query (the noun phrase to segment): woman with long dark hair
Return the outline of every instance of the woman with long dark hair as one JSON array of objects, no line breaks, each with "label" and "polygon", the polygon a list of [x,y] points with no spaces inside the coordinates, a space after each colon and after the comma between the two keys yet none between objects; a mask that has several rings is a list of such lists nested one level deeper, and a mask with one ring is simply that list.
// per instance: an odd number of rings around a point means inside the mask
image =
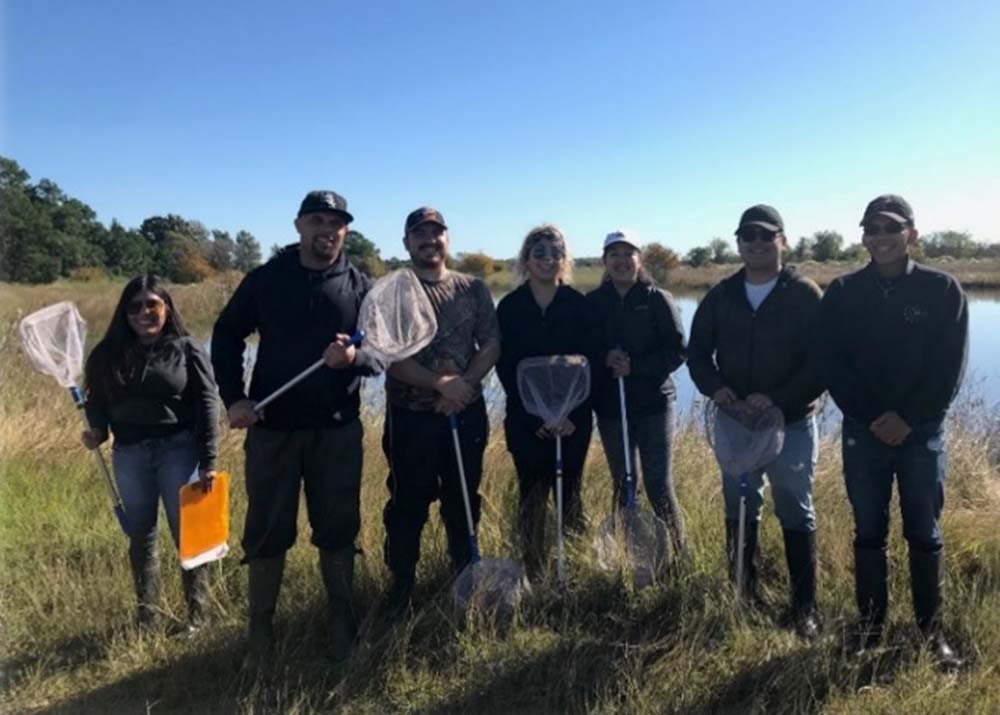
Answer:
[{"label": "woman with long dark hair", "polygon": [[549,355],[582,354],[591,358],[594,334],[586,300],[582,294],[570,286],[572,263],[564,236],[558,227],[545,223],[529,231],[518,255],[517,272],[522,284],[499,302],[497,313],[501,336],[501,355],[497,364],[497,372],[506,393],[505,437],[517,471],[520,496],[519,522],[524,559],[530,580],[535,580],[542,573],[544,524],[548,494],[555,485],[555,436],[562,436],[564,491],[563,517],[567,530],[579,532],[584,526],[581,492],[582,471],[592,432],[591,405],[589,399],[572,411],[560,426],[546,426],[541,419],[526,412],[517,388],[517,366],[524,358]]},{"label": "woman with long dark hair", "polygon": [[675,385],[671,376],[686,360],[686,347],[683,325],[675,302],[670,294],[656,286],[642,264],[642,252],[636,238],[627,230],[609,233],[604,242],[603,261],[606,271],[602,284],[587,296],[595,318],[601,323],[601,342],[599,363],[595,371],[594,404],[600,434],[613,480],[617,503],[624,504],[626,497],[623,489],[625,468],[619,381],[624,380],[626,411],[632,465],[636,464],[635,450],[640,457],[645,491],[655,515],[665,522],[674,552],[684,555],[688,549],[682,515],[677,502],[672,475]]},{"label": "woman with long dark hair", "polygon": [[[110,431],[114,436],[112,459],[115,477],[129,521],[129,556],[138,602],[138,625],[152,627],[157,620],[159,583],[157,549],[157,514],[161,499],[175,545],[179,540],[179,490],[196,473],[203,489],[209,490],[215,475],[218,429],[218,396],[210,362],[204,348],[189,335],[168,291],[155,275],[147,274],[132,279],[124,288],[106,333],[87,359],[85,371],[86,411],[91,428],[82,433],[82,442],[91,450],[106,440]],[[191,631],[204,624],[208,601],[207,566],[181,572]]]}]

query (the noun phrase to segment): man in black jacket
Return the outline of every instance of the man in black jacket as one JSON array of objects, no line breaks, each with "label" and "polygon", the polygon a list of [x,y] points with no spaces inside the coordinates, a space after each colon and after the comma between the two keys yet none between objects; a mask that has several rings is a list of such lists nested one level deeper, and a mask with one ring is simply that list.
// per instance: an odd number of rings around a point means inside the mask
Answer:
[{"label": "man in black jacket", "polygon": [[[789,266],[782,266],[782,253],[787,246],[782,218],[772,206],[756,205],[743,212],[736,232],[737,244],[745,268],[714,286],[700,303],[693,320],[688,363],[690,374],[698,389],[722,407],[741,399],[754,409],[780,408],[785,420],[785,441],[780,455],[763,469],[749,475],[743,570],[745,582],[738,587],[752,594],[755,588],[758,527],[762,509],[765,472],[771,485],[776,513],[782,525],[792,594],[792,610],[797,632],[806,639],[818,636],[819,624],[815,607],[816,573],[816,523],[812,495],[813,476],[818,446],[814,413],[822,388],[812,345],[822,295],[816,285]],[[736,474],[723,476],[728,551],[731,574],[735,573],[740,492]]]},{"label": "man in black jacket", "polygon": [[869,203],[862,218],[863,242],[872,259],[867,267],[836,279],[827,290],[821,310],[827,386],[843,415],[843,462],[846,487],[854,514],[856,530],[854,543],[856,594],[861,620],[855,651],[861,652],[881,639],[888,604],[887,559],[889,512],[893,479],[897,481],[905,537],[908,541],[911,584],[916,621],[940,665],[951,668],[961,663],[939,631],[944,571],[943,544],[939,520],[943,506],[945,474],[944,417],[958,390],[966,366],[968,315],[966,299],[957,281],[947,274],[917,264],[909,258],[909,248],[915,244],[918,235],[911,206],[899,195],[882,195]]},{"label": "man in black jacket", "polygon": [[[349,336],[354,333],[361,301],[371,282],[348,261],[342,250],[351,217],[345,199],[331,191],[312,191],[303,200],[294,224],[301,239],[246,276],[216,321],[212,342],[212,360],[232,428],[249,428],[245,445],[248,510],[242,543],[249,568],[249,638],[252,657],[266,656],[273,644],[272,622],[283,574],[286,552],[295,542],[300,483],[304,482],[313,545],[318,546],[323,580],[328,595],[333,658],[346,658],[356,635],[351,603],[355,541],[360,525],[360,483],[362,459],[362,427],[359,417],[359,388],[361,375],[370,373],[362,353],[351,346]],[[259,412],[254,405],[323,356],[326,364]],[[255,330],[260,338],[248,397],[244,392],[244,340]]]}]

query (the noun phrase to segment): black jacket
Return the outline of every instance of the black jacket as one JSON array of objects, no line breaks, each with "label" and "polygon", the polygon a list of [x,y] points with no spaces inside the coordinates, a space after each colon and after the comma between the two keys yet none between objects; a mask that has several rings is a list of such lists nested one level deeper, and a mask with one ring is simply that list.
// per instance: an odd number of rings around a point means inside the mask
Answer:
[{"label": "black jacket", "polygon": [[793,266],[785,266],[779,274],[777,283],[755,312],[746,297],[744,269],[716,284],[704,297],[697,308],[692,325],[688,364],[691,377],[701,393],[710,397],[721,387],[729,387],[742,399],[753,393],[766,394],[783,413],[786,423],[797,422],[814,413],[818,399],[823,390],[815,341],[822,293],[813,281],[799,275]]},{"label": "black jacket", "polygon": [[843,414],[866,425],[887,411],[895,411],[911,426],[942,420],[957,392],[964,374],[968,349],[968,311],[966,298],[958,282],[946,273],[909,261],[904,275],[892,281],[882,279],[873,263],[858,271],[838,278],[827,289],[822,306],[823,366],[829,391]]},{"label": "black jacket", "polygon": [[[199,466],[203,469],[214,469],[217,455],[218,429],[218,395],[209,359],[203,347],[191,336],[162,339],[147,347],[137,346],[136,369],[119,394],[109,396],[104,385],[88,385],[86,408],[88,423],[106,437],[109,427],[117,444],[126,445],[153,438],[162,438],[186,429],[194,431],[199,451]],[[88,361],[106,361],[104,342],[96,346]]]},{"label": "black jacket", "polygon": [[617,347],[628,353],[631,360],[631,373],[625,380],[627,411],[630,416],[638,417],[665,412],[669,400],[675,396],[676,390],[671,374],[684,363],[686,356],[684,328],[678,309],[670,294],[649,283],[637,282],[622,298],[609,280],[589,293],[587,297],[599,326],[600,343],[596,371],[594,406],[599,417],[620,417],[620,403],[618,383],[605,363],[608,351]]},{"label": "black jacket", "polygon": [[[553,300],[544,313],[534,299],[529,286],[525,282],[498,303],[497,314],[501,337],[501,354],[495,369],[506,393],[506,418],[524,423],[534,432],[544,424],[541,419],[525,411],[517,385],[517,366],[523,358],[547,355],[582,354],[589,360],[592,377],[594,370],[594,323],[586,300],[580,292],[566,285],[559,286]],[[590,420],[591,403],[590,397],[571,412],[570,419],[577,425]]]},{"label": "black jacket", "polygon": [[[227,407],[244,398],[244,360],[245,340],[254,330],[260,335],[249,393],[250,399],[261,400],[322,357],[322,353],[338,333],[354,334],[360,305],[371,281],[349,262],[343,253],[335,264],[324,270],[309,270],[300,263],[298,245],[288,247],[266,263],[247,274],[218,318],[212,336],[212,359],[222,398]],[[371,372],[361,366],[339,371],[322,367],[265,408],[262,427],[279,430],[289,430],[335,427],[352,421],[359,413],[360,376]]]}]

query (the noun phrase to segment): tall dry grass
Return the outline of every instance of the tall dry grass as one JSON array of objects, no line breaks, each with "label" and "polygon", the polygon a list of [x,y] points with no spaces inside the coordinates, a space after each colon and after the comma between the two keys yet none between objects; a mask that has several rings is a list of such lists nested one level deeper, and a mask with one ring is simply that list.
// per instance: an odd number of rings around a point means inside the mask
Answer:
[{"label": "tall dry grass", "polygon": [[[637,593],[620,576],[602,573],[595,562],[590,533],[569,544],[570,584],[564,593],[539,587],[508,625],[458,614],[449,606],[443,531],[434,511],[424,537],[416,617],[392,630],[376,614],[389,580],[381,560],[385,467],[379,446],[379,416],[367,415],[357,602],[365,623],[363,642],[353,660],[339,667],[326,660],[323,633],[323,596],[305,514],[300,512],[300,538],[290,557],[277,620],[280,641],[277,662],[269,678],[240,670],[246,602],[245,572],[239,564],[238,541],[245,512],[241,434],[224,432],[220,463],[232,472],[233,555],[213,566],[216,624],[196,640],[180,640],[165,631],[141,635],[130,625],[134,608],[124,544],[90,458],[77,443],[79,425],[68,397],[50,380],[31,372],[18,350],[12,325],[17,315],[68,295],[68,288],[0,288],[0,707],[9,712],[468,713],[562,712],[683,713],[748,712],[915,713],[1000,712],[1000,482],[997,471],[996,419],[972,401],[959,408],[949,439],[949,485],[944,527],[948,551],[947,628],[971,664],[957,676],[940,675],[919,649],[911,622],[905,550],[894,511],[891,558],[892,622],[884,651],[857,662],[842,654],[841,629],[853,619],[851,556],[852,521],[842,485],[838,448],[828,441],[822,449],[815,490],[820,526],[820,605],[826,619],[826,636],[816,644],[805,644],[779,625],[787,591],[780,527],[769,510],[763,528],[762,578],[767,609],[742,613],[733,603],[724,570],[721,492],[712,456],[695,423],[682,424],[676,455],[676,480],[693,546],[693,560],[668,581]],[[512,527],[517,487],[499,429],[495,430],[485,462],[481,546],[487,555],[516,557]],[[610,509],[609,476],[598,444],[593,445],[586,467],[584,497],[587,514],[597,523]],[[226,296],[224,288],[206,285],[177,290],[182,309],[204,331]],[[103,327],[120,287],[106,286],[71,291],[91,325]],[[164,531],[161,547],[166,616],[183,620],[176,557]]]}]

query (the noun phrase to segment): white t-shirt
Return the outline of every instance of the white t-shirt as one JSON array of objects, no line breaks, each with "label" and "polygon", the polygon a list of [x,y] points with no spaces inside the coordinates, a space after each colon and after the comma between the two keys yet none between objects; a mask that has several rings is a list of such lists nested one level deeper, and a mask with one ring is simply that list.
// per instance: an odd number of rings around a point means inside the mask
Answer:
[{"label": "white t-shirt", "polygon": [[752,284],[745,281],[745,287],[747,298],[755,313],[775,286],[779,277],[776,276],[766,283],[758,284]]}]

